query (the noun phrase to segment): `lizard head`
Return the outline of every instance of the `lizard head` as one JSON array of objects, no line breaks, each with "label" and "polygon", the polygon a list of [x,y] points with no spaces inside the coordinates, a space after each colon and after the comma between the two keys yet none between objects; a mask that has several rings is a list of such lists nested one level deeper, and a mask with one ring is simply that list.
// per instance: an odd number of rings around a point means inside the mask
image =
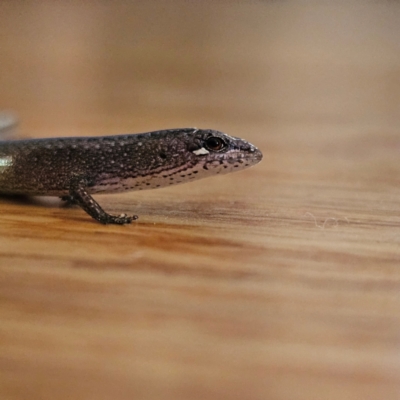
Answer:
[{"label": "lizard head", "polygon": [[218,131],[206,129],[206,130],[195,129],[187,134],[187,149],[191,163],[198,172],[198,174],[204,176],[227,173],[244,169],[254,165],[261,161],[263,156],[260,150],[250,143],[242,139],[230,136],[224,133]]},{"label": "lizard head", "polygon": [[242,139],[236,138],[215,130],[207,129],[183,128],[185,129],[174,129],[152,133],[149,143],[152,154],[150,171],[146,172],[152,180],[145,186],[149,188],[160,187],[182,183],[220,174],[224,174],[244,169],[254,165],[261,161],[263,156],[260,150],[250,143]]}]

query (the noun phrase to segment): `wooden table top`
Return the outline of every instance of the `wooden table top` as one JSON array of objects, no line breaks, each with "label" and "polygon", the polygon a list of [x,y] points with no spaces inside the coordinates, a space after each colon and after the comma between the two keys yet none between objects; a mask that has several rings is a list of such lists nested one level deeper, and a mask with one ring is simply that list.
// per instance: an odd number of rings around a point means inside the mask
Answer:
[{"label": "wooden table top", "polygon": [[211,127],[253,142],[265,153],[262,163],[246,171],[161,190],[96,197],[109,213],[138,213],[139,220],[129,226],[103,226],[90,219],[81,209],[63,207],[58,199],[40,198],[21,200],[0,197],[0,399],[246,399],[313,400],[400,399],[400,6],[395,2],[354,3],[244,2],[77,2],[2,2],[0,6],[0,108],[14,110],[21,117],[20,134],[24,137],[116,134],[186,126]]}]

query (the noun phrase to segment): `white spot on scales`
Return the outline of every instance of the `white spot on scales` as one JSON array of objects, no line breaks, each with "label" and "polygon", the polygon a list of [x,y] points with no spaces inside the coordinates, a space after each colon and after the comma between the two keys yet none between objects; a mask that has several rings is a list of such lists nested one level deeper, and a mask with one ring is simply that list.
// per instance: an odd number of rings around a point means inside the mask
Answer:
[{"label": "white spot on scales", "polygon": [[0,173],[5,172],[9,167],[13,165],[13,160],[12,156],[4,156],[0,157]]},{"label": "white spot on scales", "polygon": [[12,156],[2,156],[4,157],[0,157],[0,167],[7,167],[12,165],[13,161]]},{"label": "white spot on scales", "polygon": [[202,147],[203,148],[198,149],[193,151],[194,154],[199,155],[204,155],[209,154],[209,151],[206,149]]}]

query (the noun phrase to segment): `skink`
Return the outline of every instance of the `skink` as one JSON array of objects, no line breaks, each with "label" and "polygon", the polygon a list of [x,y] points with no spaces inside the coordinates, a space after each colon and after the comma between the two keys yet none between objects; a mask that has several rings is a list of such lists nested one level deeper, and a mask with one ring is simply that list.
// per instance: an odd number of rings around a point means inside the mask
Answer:
[{"label": "skink", "polygon": [[[93,198],[93,194],[120,192],[159,188],[244,169],[258,163],[262,158],[262,152],[247,141],[210,129],[183,128],[163,130],[145,133],[94,137],[72,137],[20,140],[9,140],[0,142],[0,193],[11,194],[58,196],[63,199],[77,204],[96,220],[104,224],[130,224],[137,216],[107,214]],[[10,119],[0,116],[0,129],[5,130],[10,126]]]}]

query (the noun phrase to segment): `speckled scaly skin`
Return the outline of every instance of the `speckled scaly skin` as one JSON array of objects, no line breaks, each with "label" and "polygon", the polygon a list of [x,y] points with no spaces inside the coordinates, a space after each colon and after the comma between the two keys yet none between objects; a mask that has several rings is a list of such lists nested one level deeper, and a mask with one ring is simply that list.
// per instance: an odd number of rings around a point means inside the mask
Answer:
[{"label": "speckled scaly skin", "polygon": [[184,128],[164,130],[146,133],[96,137],[76,137],[7,141],[0,142],[0,193],[55,196],[78,203],[91,217],[102,223],[127,224],[138,217],[123,214],[118,216],[110,215],[104,211],[91,195],[98,193],[107,193],[158,188],[243,169],[259,162],[262,158],[262,153],[253,145],[245,141],[211,129]]}]

